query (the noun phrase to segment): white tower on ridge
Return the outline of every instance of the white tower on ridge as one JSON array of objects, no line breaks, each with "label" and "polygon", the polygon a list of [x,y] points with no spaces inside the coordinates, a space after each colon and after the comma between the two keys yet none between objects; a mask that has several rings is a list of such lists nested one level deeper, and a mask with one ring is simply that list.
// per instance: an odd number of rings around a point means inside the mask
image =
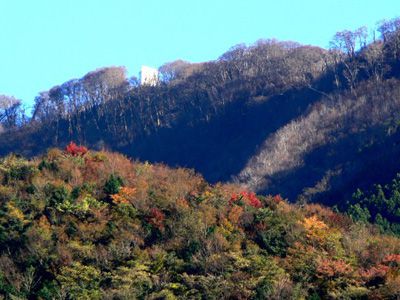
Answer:
[{"label": "white tower on ridge", "polygon": [[143,66],[141,67],[140,78],[140,84],[142,85],[146,85],[153,86],[157,85],[158,81],[158,77],[159,73],[158,70],[147,66]]}]

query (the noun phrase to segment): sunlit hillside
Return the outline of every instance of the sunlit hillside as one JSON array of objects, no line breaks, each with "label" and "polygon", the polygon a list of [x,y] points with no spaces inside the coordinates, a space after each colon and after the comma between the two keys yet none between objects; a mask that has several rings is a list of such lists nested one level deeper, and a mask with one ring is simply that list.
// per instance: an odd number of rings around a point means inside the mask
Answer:
[{"label": "sunlit hillside", "polygon": [[317,204],[299,206],[290,204],[278,195],[260,196],[237,185],[210,185],[200,176],[187,169],[171,169],[163,165],[136,162],[116,153],[91,151],[71,143],[65,150],[51,149],[43,156],[30,160],[13,155],[0,159],[0,295],[8,299],[365,299],[396,299],[400,292],[400,239],[380,234],[378,228],[362,221],[354,222],[351,215],[343,215]]}]

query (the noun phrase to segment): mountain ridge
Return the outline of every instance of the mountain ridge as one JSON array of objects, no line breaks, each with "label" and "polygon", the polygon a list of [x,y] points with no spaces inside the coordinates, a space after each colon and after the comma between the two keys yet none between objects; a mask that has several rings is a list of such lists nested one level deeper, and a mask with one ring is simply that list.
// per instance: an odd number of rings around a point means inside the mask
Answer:
[{"label": "mountain ridge", "polygon": [[[368,44],[366,28],[339,32],[332,38],[330,50],[273,40],[262,40],[250,46],[236,45],[215,61],[197,64],[179,61],[166,64],[160,68],[163,80],[156,86],[139,86],[134,79],[127,79],[123,68],[119,67],[100,69],[39,94],[31,122],[21,126],[11,126],[1,136],[5,142],[0,145],[0,153],[17,152],[30,156],[39,154],[50,146],[64,146],[72,140],[96,149],[112,149],[143,160],[193,168],[211,182],[237,180],[262,193],[280,189],[278,185],[283,183],[281,193],[292,200],[331,202],[323,195],[336,194],[340,203],[351,193],[355,186],[339,178],[342,172],[352,181],[363,167],[360,160],[357,170],[349,165],[355,156],[353,147],[377,149],[376,155],[383,157],[375,161],[365,155],[365,162],[381,175],[365,173],[365,182],[376,182],[376,177],[388,178],[396,171],[388,171],[390,176],[385,175],[390,155],[397,153],[397,144],[388,142],[396,139],[398,107],[397,95],[400,35],[398,18],[381,24],[378,30],[382,36]],[[319,161],[329,161],[329,157],[336,157],[321,170]],[[352,145],[347,152],[339,153],[345,145]],[[310,193],[312,189],[322,191],[318,193]],[[353,136],[358,143],[350,143]],[[292,174],[303,174],[299,179]],[[325,155],[317,149],[326,149]],[[341,195],[339,185],[344,189]]]}]

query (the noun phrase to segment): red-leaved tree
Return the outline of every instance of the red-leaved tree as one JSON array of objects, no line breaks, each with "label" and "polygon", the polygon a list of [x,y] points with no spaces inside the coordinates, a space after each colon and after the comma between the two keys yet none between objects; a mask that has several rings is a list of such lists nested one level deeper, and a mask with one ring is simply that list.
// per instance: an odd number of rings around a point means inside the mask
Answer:
[{"label": "red-leaved tree", "polygon": [[149,214],[147,218],[148,223],[152,225],[160,230],[163,230],[164,228],[164,222],[165,216],[163,212],[160,209],[156,208],[151,208]]},{"label": "red-leaved tree", "polygon": [[82,146],[78,146],[73,142],[71,141],[66,147],[65,152],[73,156],[84,156],[88,151],[88,149],[86,147]]},{"label": "red-leaved tree", "polygon": [[253,192],[242,191],[242,192],[235,194],[232,195],[230,200],[229,203],[231,204],[235,203],[239,203],[241,201],[245,202],[243,203],[245,204],[256,208],[260,208],[263,206],[261,202]]}]

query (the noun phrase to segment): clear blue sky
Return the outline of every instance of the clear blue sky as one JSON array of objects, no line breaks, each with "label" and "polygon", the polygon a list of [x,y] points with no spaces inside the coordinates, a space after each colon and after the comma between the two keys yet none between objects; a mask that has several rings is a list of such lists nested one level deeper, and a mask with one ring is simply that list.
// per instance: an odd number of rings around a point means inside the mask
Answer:
[{"label": "clear blue sky", "polygon": [[13,0],[0,0],[0,94],[12,95],[23,100],[26,105],[31,106],[37,93],[73,78],[77,78],[96,68],[113,65],[125,65],[131,75],[137,75],[141,64],[158,67],[164,63],[180,58],[194,62],[206,61],[215,59],[232,46],[239,43],[252,43],[261,38],[276,38],[280,40],[293,40],[306,44],[311,44],[326,47],[335,32],[345,29],[354,29],[366,24],[371,30],[376,22],[384,18],[391,18],[400,15],[400,0],[250,0],[192,0]]}]

